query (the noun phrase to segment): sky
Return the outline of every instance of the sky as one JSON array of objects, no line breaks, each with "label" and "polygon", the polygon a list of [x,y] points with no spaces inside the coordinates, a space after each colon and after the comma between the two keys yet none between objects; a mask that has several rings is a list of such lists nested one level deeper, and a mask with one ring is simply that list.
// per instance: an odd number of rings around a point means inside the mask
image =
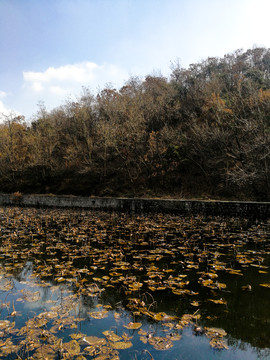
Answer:
[{"label": "sky", "polygon": [[172,64],[178,61],[180,65],[187,68],[192,63],[197,63],[209,57],[221,57],[238,49],[246,50],[257,46],[270,48],[270,33],[269,22],[270,0],[0,0],[0,120],[11,114],[23,114],[28,122],[34,119],[41,103],[49,111],[79,97],[84,86],[94,94],[108,86],[119,88],[133,75],[142,78],[147,75],[159,74],[169,76]]}]

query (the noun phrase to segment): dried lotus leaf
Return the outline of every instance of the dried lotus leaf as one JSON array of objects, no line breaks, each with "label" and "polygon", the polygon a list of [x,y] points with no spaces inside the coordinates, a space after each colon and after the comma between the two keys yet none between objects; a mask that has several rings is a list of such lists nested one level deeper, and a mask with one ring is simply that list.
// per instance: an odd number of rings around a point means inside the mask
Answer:
[{"label": "dried lotus leaf", "polygon": [[132,330],[139,329],[142,325],[142,323],[137,322],[139,323],[137,323],[131,322],[128,324],[123,326],[126,328],[130,330]]},{"label": "dried lotus leaf", "polygon": [[114,342],[110,343],[111,347],[114,349],[120,350],[121,349],[126,349],[131,347],[134,345],[129,341],[120,341],[118,342]]},{"label": "dried lotus leaf", "polygon": [[5,329],[9,327],[10,325],[10,321],[8,320],[0,320],[0,329]]},{"label": "dried lotus leaf", "polygon": [[140,340],[145,344],[147,344],[148,340],[146,336],[140,336]]},{"label": "dried lotus leaf", "polygon": [[73,339],[80,339],[84,337],[85,335],[81,333],[76,333],[68,335]]},{"label": "dried lotus leaf", "polygon": [[116,334],[115,333],[115,332],[111,330],[107,330],[103,332],[103,333],[108,340],[114,342],[121,341],[122,339],[122,337],[121,337]]},{"label": "dried lotus leaf", "polygon": [[0,286],[0,290],[3,291],[9,291],[13,289],[14,285],[13,281],[9,279],[5,278],[4,277],[1,281]]},{"label": "dried lotus leaf", "polygon": [[106,318],[108,315],[108,311],[106,310],[102,310],[104,311],[92,312],[88,312],[88,315],[95,319],[99,319]]},{"label": "dried lotus leaf", "polygon": [[227,349],[227,350],[229,349],[227,345],[226,346],[225,342],[219,339],[218,339],[215,338],[211,340],[209,344],[211,344],[209,345],[215,349],[221,350],[223,349]]},{"label": "dried lotus leaf", "polygon": [[38,348],[34,354],[34,359],[41,360],[45,360],[43,359],[50,360],[54,360],[56,356],[57,352],[57,350],[52,348],[50,345],[45,344]]},{"label": "dried lotus leaf", "polygon": [[264,283],[266,284],[258,284],[261,286],[266,288],[270,288],[270,284]]},{"label": "dried lotus leaf", "polygon": [[174,341],[179,341],[180,340],[182,336],[179,334],[170,334],[168,337],[169,340]]},{"label": "dried lotus leaf", "polygon": [[227,301],[223,299],[217,299],[219,300],[212,299],[210,299],[208,300],[216,304],[225,305],[227,304]]},{"label": "dried lotus leaf", "polygon": [[156,337],[152,337],[148,340],[149,344],[153,346],[156,350],[169,350],[173,345],[172,341],[165,337],[157,336]]},{"label": "dried lotus leaf", "polygon": [[70,342],[66,343],[63,344],[63,346],[64,350],[68,352],[69,355],[74,356],[79,354],[80,352],[80,347],[79,343],[75,340],[71,340]]},{"label": "dried lotus leaf", "polygon": [[213,328],[215,327],[211,328],[205,327],[205,330],[207,334],[208,335],[212,337],[223,337],[227,335],[226,331],[224,329],[218,328]]},{"label": "dried lotus leaf", "polygon": [[40,298],[40,292],[38,291],[35,292],[27,291],[26,290],[22,292],[25,294],[23,295],[23,299],[28,302],[35,302],[39,300]]},{"label": "dried lotus leaf", "polygon": [[90,345],[95,346],[99,346],[107,344],[106,339],[97,337],[95,336],[87,336],[83,338],[84,341]]},{"label": "dried lotus leaf", "polygon": [[114,312],[113,316],[114,314],[114,319],[117,321],[120,319],[121,315],[120,313]]}]

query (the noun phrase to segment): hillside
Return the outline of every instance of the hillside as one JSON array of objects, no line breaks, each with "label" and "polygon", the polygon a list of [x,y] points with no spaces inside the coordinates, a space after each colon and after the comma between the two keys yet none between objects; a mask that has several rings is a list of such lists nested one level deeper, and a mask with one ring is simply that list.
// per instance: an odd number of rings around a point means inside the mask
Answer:
[{"label": "hillside", "polygon": [[270,49],[256,48],[245,51],[236,51],[221,58],[209,58],[186,69],[175,63],[172,68],[170,77],[149,75],[142,79],[131,77],[121,89],[105,88],[96,95],[91,94],[88,89],[84,89],[77,102],[68,102],[50,112],[42,105],[32,123],[27,125],[23,117],[8,116],[0,127],[0,192],[44,193],[109,196],[161,196],[195,198],[214,198],[248,200],[270,200]]}]

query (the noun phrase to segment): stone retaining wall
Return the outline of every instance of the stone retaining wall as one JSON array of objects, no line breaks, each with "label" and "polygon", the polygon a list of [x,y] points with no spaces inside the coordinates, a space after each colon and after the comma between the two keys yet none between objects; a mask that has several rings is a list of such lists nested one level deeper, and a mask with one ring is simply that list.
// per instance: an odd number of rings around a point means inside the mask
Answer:
[{"label": "stone retaining wall", "polygon": [[15,205],[29,207],[47,207],[70,208],[79,208],[103,210],[146,213],[152,212],[157,212],[170,213],[182,215],[197,215],[197,214],[218,216],[235,217],[261,218],[265,219],[270,218],[270,203],[266,202],[248,202],[226,201],[210,201],[188,200],[169,200],[130,198],[98,198],[74,196],[60,196],[38,195],[0,194],[0,206],[13,206]]}]

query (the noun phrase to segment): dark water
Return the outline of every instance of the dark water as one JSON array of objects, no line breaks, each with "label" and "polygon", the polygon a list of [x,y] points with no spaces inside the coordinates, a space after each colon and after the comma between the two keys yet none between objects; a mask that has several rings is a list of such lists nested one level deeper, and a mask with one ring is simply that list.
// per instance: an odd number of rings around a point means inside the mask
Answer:
[{"label": "dark water", "polygon": [[0,208],[0,358],[7,359],[181,359],[270,359],[270,277],[269,273],[270,257],[270,224],[245,220],[200,217],[188,218],[165,215],[144,216],[76,211]]}]

